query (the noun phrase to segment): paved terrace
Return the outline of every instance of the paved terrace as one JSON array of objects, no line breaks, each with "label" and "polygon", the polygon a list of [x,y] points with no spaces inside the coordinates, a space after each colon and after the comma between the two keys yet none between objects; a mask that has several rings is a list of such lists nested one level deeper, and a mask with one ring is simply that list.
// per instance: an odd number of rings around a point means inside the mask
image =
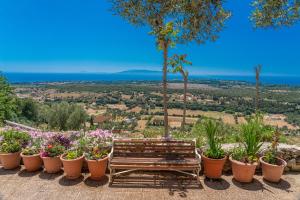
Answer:
[{"label": "paved terrace", "polygon": [[213,181],[207,180],[201,177],[201,187],[194,181],[178,176],[173,173],[164,173],[148,174],[140,173],[132,174],[125,178],[118,178],[114,184],[110,187],[108,185],[108,176],[99,182],[90,180],[87,174],[83,174],[82,178],[73,181],[65,179],[62,172],[58,174],[48,174],[41,171],[33,173],[28,173],[22,168],[15,170],[5,170],[0,167],[0,200],[9,200],[20,199],[24,200],[31,199],[55,199],[82,200],[89,199],[93,200],[97,199],[106,200],[123,200],[127,199],[132,200],[139,200],[148,199],[155,200],[172,199],[219,200],[225,200],[260,199],[269,200],[278,199],[283,200],[287,199],[296,200],[300,200],[300,173],[290,173],[283,176],[283,180],[278,184],[274,184],[264,181],[260,175],[256,176],[252,184],[241,184],[232,179],[232,175],[224,175],[222,179],[218,181]]}]

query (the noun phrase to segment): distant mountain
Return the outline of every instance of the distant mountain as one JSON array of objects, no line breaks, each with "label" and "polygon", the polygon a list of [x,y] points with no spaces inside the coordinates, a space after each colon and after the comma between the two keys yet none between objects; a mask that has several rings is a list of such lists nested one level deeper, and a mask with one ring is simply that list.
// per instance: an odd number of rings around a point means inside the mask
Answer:
[{"label": "distant mountain", "polygon": [[115,73],[116,74],[121,74],[136,75],[161,75],[162,73],[161,71],[147,70],[125,70],[127,71],[123,71]]}]

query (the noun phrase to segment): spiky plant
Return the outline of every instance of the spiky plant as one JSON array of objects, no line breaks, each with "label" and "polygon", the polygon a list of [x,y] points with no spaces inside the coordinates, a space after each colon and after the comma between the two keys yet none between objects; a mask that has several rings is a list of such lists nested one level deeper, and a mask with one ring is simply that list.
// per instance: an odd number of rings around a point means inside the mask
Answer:
[{"label": "spiky plant", "polygon": [[248,162],[256,161],[257,159],[257,154],[259,150],[263,143],[261,142],[262,134],[262,125],[260,120],[258,116],[256,116],[256,117],[249,120],[248,123],[242,125],[241,130],[242,128],[242,134],[243,144],[245,148],[245,151],[247,155],[247,158]]},{"label": "spiky plant", "polygon": [[207,120],[205,123],[205,131],[209,147],[205,152],[204,154],[208,157],[214,159],[219,159],[224,157],[225,156],[225,152],[224,151],[221,147],[220,139],[219,134],[219,124],[216,122],[211,120]]}]

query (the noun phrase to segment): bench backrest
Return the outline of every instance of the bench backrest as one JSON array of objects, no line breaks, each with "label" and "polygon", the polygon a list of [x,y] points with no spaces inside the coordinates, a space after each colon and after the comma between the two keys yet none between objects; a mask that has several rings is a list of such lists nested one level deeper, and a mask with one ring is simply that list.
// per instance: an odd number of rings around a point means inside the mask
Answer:
[{"label": "bench backrest", "polygon": [[113,142],[113,156],[122,157],[161,157],[169,159],[190,158],[195,158],[195,140],[175,140],[153,139],[115,139]]}]

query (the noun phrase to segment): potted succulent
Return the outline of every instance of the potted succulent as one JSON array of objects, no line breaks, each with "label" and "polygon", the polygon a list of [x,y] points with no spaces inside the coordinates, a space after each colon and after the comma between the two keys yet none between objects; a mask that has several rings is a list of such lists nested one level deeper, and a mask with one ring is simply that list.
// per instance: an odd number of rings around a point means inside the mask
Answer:
[{"label": "potted succulent", "polygon": [[227,158],[224,151],[221,147],[221,145],[219,135],[219,124],[211,120],[208,120],[205,124],[205,130],[209,148],[205,150],[202,154],[202,159],[204,163],[204,173],[206,177],[210,178],[217,179],[221,177],[223,168]]},{"label": "potted succulent", "polygon": [[90,178],[94,180],[100,180],[105,174],[107,167],[108,159],[108,155],[110,148],[110,144],[112,137],[112,135],[110,131],[105,131],[99,129],[90,133],[89,133],[87,137],[88,139],[87,147],[85,151],[85,158],[88,164],[88,168],[91,175]]},{"label": "potted succulent", "polygon": [[272,143],[269,148],[264,154],[264,156],[260,157],[260,161],[262,169],[263,177],[266,180],[272,182],[279,182],[286,166],[287,165],[286,161],[278,157],[278,150],[277,150],[280,134],[280,133],[277,129],[274,134]]},{"label": "potted succulent", "polygon": [[43,161],[45,169],[47,173],[56,173],[60,171],[62,166],[62,161],[61,163],[60,157],[70,145],[70,141],[65,137],[61,135],[57,134],[51,137],[50,137],[48,141],[44,144],[42,151],[40,155]]},{"label": "potted succulent", "polygon": [[84,159],[83,151],[86,141],[86,139],[82,136],[78,138],[80,139],[74,138],[78,140],[76,140],[72,142],[72,147],[64,154],[60,156],[61,161],[62,161],[65,174],[67,179],[75,179],[80,177]]},{"label": "potted succulent", "polygon": [[253,179],[257,165],[258,158],[257,154],[262,144],[261,142],[262,129],[262,125],[257,117],[253,119],[250,119],[247,123],[242,125],[242,134],[243,146],[241,146],[234,148],[232,153],[229,159],[232,165],[232,170],[234,179],[240,182],[251,182]]},{"label": "potted succulent", "polygon": [[28,141],[30,137],[27,133],[14,130],[10,129],[12,130],[7,130],[0,133],[0,157],[2,165],[5,169],[14,169],[20,166],[20,159],[21,161],[20,153],[22,148]]}]

